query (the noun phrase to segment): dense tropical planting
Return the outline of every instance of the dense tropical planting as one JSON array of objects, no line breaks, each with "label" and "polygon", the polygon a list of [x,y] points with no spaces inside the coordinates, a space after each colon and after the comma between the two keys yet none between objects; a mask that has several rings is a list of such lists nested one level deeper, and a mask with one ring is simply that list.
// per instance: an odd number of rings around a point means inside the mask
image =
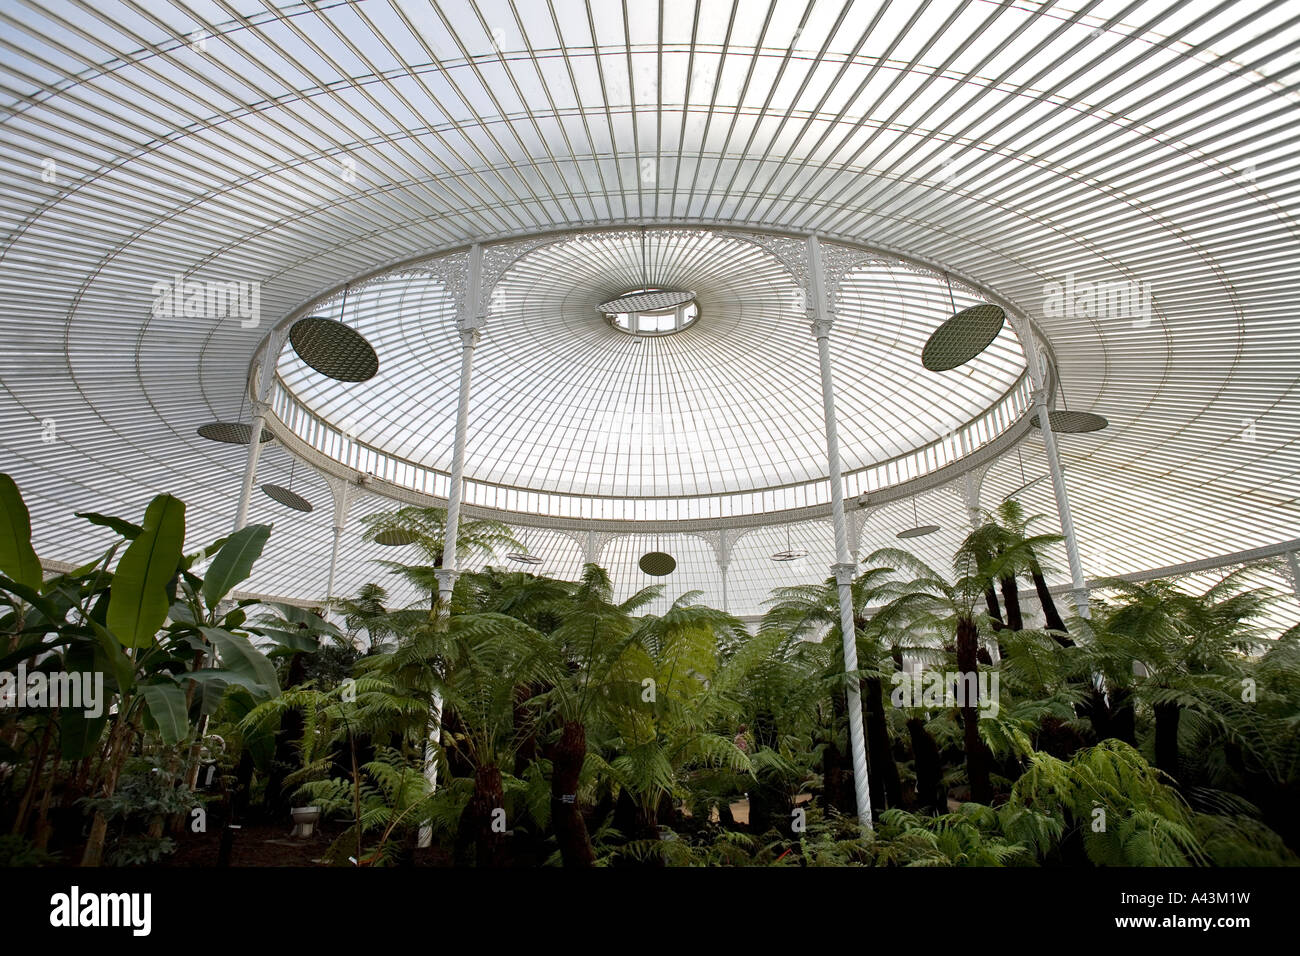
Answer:
[{"label": "dense tropical planting", "polygon": [[[1004,504],[968,536],[949,567],[933,567],[896,548],[868,555],[853,585],[854,634],[842,634],[834,579],[776,590],[757,629],[685,593],[663,614],[645,613],[661,586],[619,599],[606,571],[589,563],[574,582],[488,566],[458,576],[447,600],[439,589],[445,516],[436,509],[406,508],[367,519],[367,536],[396,535],[417,548],[417,563],[376,567],[376,580],[325,610],[230,599],[274,532],[256,524],[186,555],[183,502],[159,495],[138,520],[85,513],[117,540],[76,570],[46,576],[32,548],[28,514],[14,482],[0,475],[0,670],[46,690],[0,710],[0,864],[165,862],[206,833],[229,835],[232,825],[288,828],[291,808],[319,807],[324,840],[311,859],[340,866],[999,865],[1294,865],[1300,836],[1289,809],[1300,794],[1300,629],[1265,634],[1259,621],[1278,597],[1259,585],[1253,567],[1233,570],[1200,594],[1177,581],[1104,582],[1089,620],[1064,615],[1047,588],[1043,558],[1057,538],[1037,534],[1015,501]],[[846,703],[848,681],[860,682],[875,826],[862,829],[855,815]],[[490,557],[515,543],[507,527],[477,520],[462,525],[457,555]],[[394,607],[385,578],[416,584],[419,601]],[[859,672],[843,674],[841,641],[857,642]],[[103,693],[71,701],[72,678]]]}]

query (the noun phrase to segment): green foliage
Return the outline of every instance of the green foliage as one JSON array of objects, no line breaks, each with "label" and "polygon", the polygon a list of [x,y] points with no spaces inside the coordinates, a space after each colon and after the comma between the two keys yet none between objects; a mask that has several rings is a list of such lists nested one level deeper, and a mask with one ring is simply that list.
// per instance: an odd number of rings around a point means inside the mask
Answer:
[{"label": "green foliage", "polygon": [[142,684],[139,688],[154,726],[161,735],[165,745],[174,746],[187,736],[189,729],[186,700],[184,691],[176,685],[171,683]]},{"label": "green foliage", "polygon": [[1060,833],[1059,824],[1046,815],[1009,806],[998,809],[966,802],[955,812],[935,817],[921,816],[898,810],[888,810],[882,815],[880,832],[876,835],[876,865],[895,866],[1013,866],[1034,865],[1038,852],[1051,845]]},{"label": "green foliage", "polygon": [[114,575],[112,598],[108,607],[107,628],[126,648],[149,648],[167,616],[170,605],[168,588],[181,559],[185,528],[183,503],[170,495],[156,496],[146,510],[141,533],[130,544],[119,562]]},{"label": "green foliage", "polygon": [[8,474],[0,474],[0,571],[16,582],[30,588],[38,588],[42,579],[40,562],[31,544],[31,529],[29,512],[13,479]]},{"label": "green foliage", "polygon": [[[98,718],[64,706],[42,717],[39,733],[16,734],[21,719],[0,714],[4,738],[18,741],[14,757],[33,766],[34,782],[57,794],[85,758],[99,755],[77,787],[97,796],[85,806],[97,816],[81,864],[156,859],[169,848],[164,839],[141,833],[131,800],[147,809],[152,799],[129,774],[118,778],[122,764],[132,752],[160,753],[159,774],[171,784],[187,778],[193,764],[193,731],[218,709],[228,688],[241,684],[263,695],[279,693],[274,667],[251,643],[244,627],[247,601],[221,611],[218,598],[246,575],[268,529],[255,529],[215,542],[199,554],[216,554],[218,582],[205,590],[205,579],[191,570],[199,555],[182,555],[185,505],[167,494],[152,500],[141,524],[92,512],[81,513],[88,521],[120,535],[104,552],[71,571],[54,575],[33,587],[0,574],[0,670],[39,660],[43,669],[102,676],[107,699]],[[33,819],[30,793],[17,821],[20,830]],[[220,666],[203,667],[216,648]],[[20,508],[5,508],[11,528]],[[213,607],[202,599],[204,592],[213,597]]]},{"label": "green foliage", "polygon": [[[841,632],[840,587],[833,578],[776,589],[757,633],[688,592],[659,615],[646,612],[661,585],[618,599],[608,572],[590,563],[573,582],[494,567],[462,574],[447,601],[437,591],[446,515],[439,509],[405,508],[366,519],[367,537],[400,531],[411,539],[415,563],[383,562],[430,597],[401,609],[377,583],[333,603],[343,630],[308,608],[227,600],[261,553],[271,529],[254,525],[183,556],[184,505],[159,495],[140,524],[91,512],[82,517],[119,535],[104,552],[70,573],[32,579],[21,512],[9,508],[0,542],[0,670],[23,661],[103,674],[112,705],[98,721],[59,711],[4,719],[5,758],[37,785],[62,780],[83,757],[101,753],[83,805],[109,825],[105,859],[123,865],[154,862],[173,848],[158,824],[195,804],[183,784],[207,718],[226,742],[222,770],[267,775],[342,828],[327,856],[338,865],[402,865],[422,825],[461,861],[472,844],[479,865],[528,860],[620,866],[1113,866],[1294,865],[1300,835],[1289,821],[1300,769],[1300,626],[1276,639],[1258,625],[1277,596],[1254,584],[1252,568],[1233,572],[1197,594],[1178,581],[1108,582],[1091,618],[1038,629],[996,609],[1020,578],[1046,591],[1040,558],[1058,538],[1034,533],[1018,504],[1005,502],[962,542],[949,573],[895,548],[876,552],[850,586],[853,634]],[[999,710],[974,720],[969,705],[890,706],[891,677],[915,663],[943,670],[977,655],[1000,679]],[[854,817],[845,689],[856,681],[863,692],[873,772],[887,802],[869,832]],[[456,551],[493,561],[496,549],[519,546],[502,524],[466,521]],[[0,843],[16,866],[47,862],[21,839]],[[499,805],[507,810],[509,836],[488,832],[484,818]],[[979,803],[962,799],[978,777],[970,755],[984,752]],[[844,674],[845,639],[856,642],[858,670]],[[46,727],[55,761],[34,765]],[[730,808],[748,796],[749,822]],[[0,498],[22,500],[0,481]],[[127,763],[114,790],[110,770]]]},{"label": "green foliage", "polygon": [[101,813],[114,828],[106,852],[106,861],[111,865],[122,866],[154,863],[175,850],[175,843],[170,838],[150,835],[147,831],[151,822],[176,814],[186,815],[200,803],[195,795],[154,760],[136,757],[128,762],[112,795],[82,799],[81,804],[89,810]]},{"label": "green foliage", "polygon": [[247,578],[253,565],[260,556],[272,530],[270,525],[255,524],[247,526],[235,532],[226,539],[209,566],[205,574],[201,591],[206,606],[213,610],[232,588]]},{"label": "green foliage", "polygon": [[[432,810],[433,800],[428,780],[396,750],[385,747],[373,759],[361,766],[359,780],[335,778],[306,782],[297,792],[303,806],[320,806],[323,817],[342,817],[350,823],[326,852],[326,857],[333,865],[354,865],[349,858],[354,858],[360,829],[365,850],[359,865],[372,866],[391,865],[398,848],[392,840],[393,834],[403,822],[418,822],[428,818]],[[354,810],[358,801],[360,805],[359,819]]]},{"label": "green foliage", "polygon": [[1287,846],[1278,834],[1250,816],[1198,813],[1193,816],[1193,829],[1206,857],[1212,866],[1219,867],[1300,866],[1300,858]]},{"label": "green foliage", "polygon": [[58,863],[58,857],[36,847],[25,838],[19,835],[3,834],[0,838],[0,869],[47,866]]},{"label": "green foliage", "polygon": [[1010,805],[1045,814],[1064,830],[1072,830],[1080,836],[1089,861],[1099,866],[1181,866],[1202,864],[1207,861],[1193,828],[1189,810],[1184,801],[1133,748],[1117,740],[1109,740],[1080,751],[1067,762],[1038,752],[1030,755],[1029,767],[1012,788]]}]

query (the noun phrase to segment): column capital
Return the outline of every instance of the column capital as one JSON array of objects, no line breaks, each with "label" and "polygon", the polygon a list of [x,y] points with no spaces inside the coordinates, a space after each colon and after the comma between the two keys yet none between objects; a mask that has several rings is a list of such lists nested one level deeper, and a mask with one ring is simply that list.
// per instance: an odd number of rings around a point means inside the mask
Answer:
[{"label": "column capital", "polygon": [[435,576],[439,583],[439,588],[440,592],[444,592],[449,591],[453,588],[461,573],[458,569],[440,568],[435,570]]},{"label": "column capital", "polygon": [[843,563],[837,562],[831,566],[838,585],[851,585],[857,569],[856,563]]},{"label": "column capital", "polygon": [[1031,403],[1036,406],[1042,406],[1046,407],[1050,396],[1045,386],[1040,386],[1031,390]]},{"label": "column capital", "polygon": [[464,323],[457,329],[463,346],[468,348],[472,348],[476,347],[480,340],[481,336],[480,326],[467,323]]},{"label": "column capital", "polygon": [[835,314],[828,311],[820,315],[810,310],[810,325],[813,337],[817,339],[829,337],[832,328],[835,320]]}]

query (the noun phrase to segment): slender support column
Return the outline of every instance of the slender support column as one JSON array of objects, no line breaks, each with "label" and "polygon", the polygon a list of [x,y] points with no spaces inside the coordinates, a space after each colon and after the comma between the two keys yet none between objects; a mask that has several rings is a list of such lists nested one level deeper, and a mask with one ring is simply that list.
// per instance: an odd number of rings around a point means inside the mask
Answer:
[{"label": "slender support column", "polygon": [[257,373],[256,395],[252,403],[252,416],[250,428],[250,438],[245,468],[233,531],[238,531],[246,526],[254,482],[262,443],[261,439],[268,407],[267,403],[279,353],[284,341],[284,333],[276,332],[270,336]]},{"label": "slender support column", "polygon": [[332,541],[325,599],[327,604],[333,598],[338,556],[340,548],[341,536],[345,527],[339,523],[335,523],[332,529]]},{"label": "slender support column", "polygon": [[[824,409],[829,481],[837,560],[832,566],[837,584],[845,671],[850,674],[858,669],[852,586],[856,564],[851,557],[848,544],[843,496],[843,481],[838,441],[829,339],[833,318],[828,306],[821,247],[818,239],[814,236],[808,239],[808,260],[811,294],[812,331],[818,345]],[[857,678],[845,682],[857,811],[860,824],[869,829],[873,827],[860,687]]]},{"label": "slender support column", "polygon": [[1040,429],[1042,433],[1068,557],[1072,581],[1072,592],[1076,613],[1082,618],[1090,618],[1089,595],[1081,561],[1066,487],[1055,436],[1051,427],[1045,392],[1040,390],[1035,393],[1035,402]]},{"label": "slender support column", "polygon": [[1033,402],[1043,439],[1071,572],[1073,601],[1079,618],[1090,618],[1089,596],[1081,560],[1056,439],[1051,427],[1043,362],[1040,358],[1031,328],[1027,325],[1022,329],[1017,329],[1027,360],[1033,391]]},{"label": "slender support column", "polygon": [[1292,579],[1293,590],[1298,600],[1300,600],[1300,555],[1293,551],[1287,553],[1287,559]]},{"label": "slender support column", "polygon": [[334,595],[336,573],[342,534],[345,529],[350,505],[350,483],[338,478],[329,478],[327,482],[332,493],[334,507],[333,512],[332,541],[325,597],[327,607]]},{"label": "slender support column", "polygon": [[[476,243],[470,251],[467,289],[463,310],[458,319],[458,330],[462,343],[462,351],[456,423],[446,525],[443,545],[442,566],[436,572],[441,603],[449,609],[453,589],[459,575],[457,550],[463,493],[466,444],[474,349],[478,342],[483,324],[481,279],[482,271],[482,248]],[[424,770],[431,789],[436,789],[435,747],[440,740],[441,728],[442,698],[436,692],[431,700],[429,737],[424,748]],[[432,828],[426,823],[419,831],[418,846],[427,847],[432,843]]]},{"label": "slender support column", "polygon": [[442,567],[445,572],[438,575],[440,596],[444,602],[449,602],[452,588],[458,575],[457,545],[463,493],[466,440],[474,350],[479,340],[483,321],[481,310],[481,279],[482,247],[475,243],[470,254],[469,273],[465,309],[458,323],[462,347],[458,403]]},{"label": "slender support column", "polygon": [[239,531],[247,525],[251,496],[262,442],[261,438],[263,430],[266,406],[262,401],[255,401],[252,406],[253,414],[251,422],[251,438],[247,452],[245,468],[233,531]]}]

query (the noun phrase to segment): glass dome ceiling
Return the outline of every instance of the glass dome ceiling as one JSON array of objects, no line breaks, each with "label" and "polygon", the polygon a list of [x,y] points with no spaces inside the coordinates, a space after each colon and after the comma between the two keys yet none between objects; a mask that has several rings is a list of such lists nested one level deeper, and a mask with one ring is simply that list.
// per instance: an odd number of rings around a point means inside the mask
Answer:
[{"label": "glass dome ceiling", "polygon": [[[874,0],[706,0],[693,4],[376,0],[361,4],[36,1],[0,12],[0,150],[4,195],[0,268],[6,347],[0,358],[0,447],[30,506],[40,555],[79,564],[102,539],[73,510],[137,515],[157,491],[183,496],[195,547],[230,531],[245,451],[197,437],[200,424],[246,420],[249,367],[269,329],[342,284],[469,245],[645,226],[682,231],[768,230],[868,246],[976,280],[1039,328],[1061,374],[1057,405],[1106,415],[1108,430],[1060,440],[1088,575],[1137,572],[1293,542],[1300,531],[1300,365],[1294,304],[1300,299],[1300,156],[1294,148],[1300,28],[1289,5],[1268,0],[1022,3]],[[656,542],[623,537],[590,545],[579,519],[547,518],[548,496],[615,495],[612,480],[654,495],[693,494],[702,503],[821,478],[822,446],[800,457],[807,426],[796,417],[792,440],[753,463],[719,457],[718,470],[663,472],[668,450],[614,452],[630,470],[587,479],[535,432],[539,470],[509,452],[508,432],[484,432],[475,448],[473,494],[535,494],[515,509],[553,527],[533,540],[564,575],[591,554],[608,563],[621,588],[640,584],[635,558]],[[294,489],[318,506],[302,515],[257,495],[250,518],[277,524],[249,591],[315,601],[323,595],[333,516],[325,478],[300,466]],[[355,321],[400,339],[425,389],[442,390],[447,336],[437,280],[393,275],[372,305],[359,288]],[[342,429],[353,414],[371,442],[403,452],[438,472],[446,467],[446,433],[421,395],[410,420],[355,385],[347,408],[297,382],[300,396]],[[555,400],[510,377],[521,348],[550,325],[507,343],[489,320],[480,359],[506,363],[477,381],[503,404],[474,406],[507,429],[506,404],[534,417]],[[733,608],[750,612],[789,566],[769,561],[787,535],[761,526],[739,539],[730,574]],[[155,286],[176,281],[243,283],[256,314],[157,315]],[[367,488],[348,500],[341,592],[375,578],[374,558],[395,554],[360,542],[355,517],[393,504]],[[962,528],[966,507],[951,482],[921,498],[921,520],[945,529],[915,542],[921,557],[941,562]],[[671,588],[717,590],[715,546],[680,534]],[[882,418],[840,410],[858,465],[888,453]],[[910,506],[887,503],[860,518],[863,553],[913,522]],[[1139,282],[1150,306],[1135,316],[1063,290]],[[637,344],[644,370],[711,326],[708,308],[695,329]],[[1012,455],[983,472],[986,504],[1026,482]],[[292,466],[279,441],[268,444],[258,481],[287,485]],[[600,292],[607,298],[643,284],[635,257]],[[836,385],[848,392],[911,383],[862,382],[839,360]],[[896,424],[910,445],[945,425],[921,418]],[[1020,440],[1029,479],[1042,474],[1041,437]],[[731,520],[738,526],[778,508],[774,492]],[[831,560],[823,542],[798,533],[814,569]],[[558,420],[570,448],[586,448],[577,417]],[[1029,511],[1053,511],[1043,481],[1025,497]],[[807,325],[792,324],[791,356],[805,356]],[[877,360],[863,337],[832,346]],[[520,269],[518,295],[545,283]],[[374,387],[401,388],[383,366]],[[724,415],[701,428],[738,427]]]},{"label": "glass dome ceiling", "polygon": [[[804,507],[828,501],[822,397],[816,349],[798,278],[800,241],[712,230],[655,229],[588,233],[502,246],[504,267],[493,289],[475,361],[466,465],[470,503],[511,511],[618,519],[704,517],[749,513]],[[838,245],[827,252],[839,262],[833,345],[843,461],[851,494],[860,493],[943,467],[1004,431],[1028,408],[1024,354],[1009,325],[977,360],[939,376],[916,374],[923,342],[954,310],[977,299],[926,271]],[[399,481],[421,491],[450,473],[461,347],[449,274],[465,256],[459,254],[369,282],[347,294],[345,321],[363,333],[381,355],[381,373],[368,384],[348,387],[317,374],[287,348],[277,366],[284,391],[275,405],[294,431],[340,462],[369,473],[372,449],[412,466]],[[642,286],[692,289],[704,319],[670,336],[631,337],[603,322],[596,307],[639,280]],[[963,444],[956,432],[996,409],[998,413]],[[329,427],[356,440],[327,442]],[[318,310],[337,316],[342,296]]]}]

